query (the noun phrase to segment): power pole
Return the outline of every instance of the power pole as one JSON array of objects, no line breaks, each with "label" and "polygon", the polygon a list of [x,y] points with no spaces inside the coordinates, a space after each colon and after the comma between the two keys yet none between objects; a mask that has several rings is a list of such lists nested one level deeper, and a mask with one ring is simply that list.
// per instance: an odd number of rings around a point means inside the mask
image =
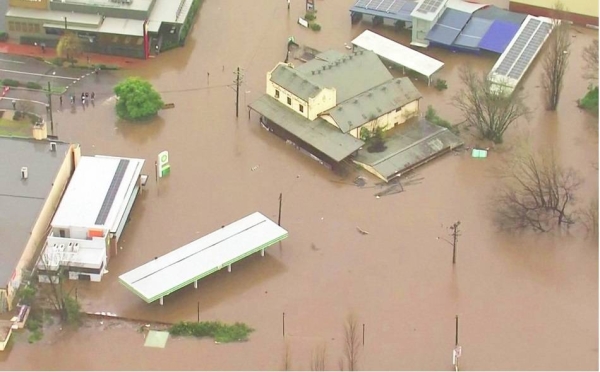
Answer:
[{"label": "power pole", "polygon": [[453,264],[457,263],[456,262],[456,251],[458,236],[460,236],[460,235],[458,228],[459,224],[460,226],[460,221],[456,221],[450,228],[453,232],[452,231],[453,241]]},{"label": "power pole", "polygon": [[239,115],[239,93],[241,82],[242,84],[243,77],[241,74],[240,69],[238,66],[236,72],[233,72],[236,74],[236,78],[234,82],[236,86],[235,90],[236,94],[236,117],[240,116]]},{"label": "power pole", "polygon": [[51,93],[51,84],[49,80],[48,82],[48,96],[47,94],[48,100],[48,112],[50,120],[51,128],[51,134],[54,135],[53,124],[52,106]]}]

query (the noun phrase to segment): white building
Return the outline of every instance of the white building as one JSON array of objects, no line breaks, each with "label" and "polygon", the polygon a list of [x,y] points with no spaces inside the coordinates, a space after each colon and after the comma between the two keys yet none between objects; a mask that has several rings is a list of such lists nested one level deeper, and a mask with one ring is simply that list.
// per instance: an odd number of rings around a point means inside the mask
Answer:
[{"label": "white building", "polygon": [[37,265],[39,281],[49,282],[49,275],[56,274],[60,267],[67,272],[70,279],[100,281],[106,270],[107,264],[112,254],[116,255],[118,242],[141,186],[141,172],[145,160],[102,156],[82,156],[52,221],[42,256]]}]

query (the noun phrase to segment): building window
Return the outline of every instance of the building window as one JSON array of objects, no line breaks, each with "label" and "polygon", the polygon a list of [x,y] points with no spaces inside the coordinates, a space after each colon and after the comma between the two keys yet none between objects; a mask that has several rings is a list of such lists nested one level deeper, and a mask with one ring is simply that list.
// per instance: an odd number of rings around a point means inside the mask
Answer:
[{"label": "building window", "polygon": [[23,32],[27,32],[27,23],[23,23],[21,24],[22,30]]},{"label": "building window", "polygon": [[33,33],[34,31],[34,24],[29,23],[28,26],[28,31],[29,33]]},{"label": "building window", "polygon": [[142,44],[144,40],[144,39],[140,37],[140,39],[139,37],[136,44],[139,46],[142,45]]},{"label": "building window", "polygon": [[299,110],[302,114],[304,111],[304,107],[301,103],[299,106]]},{"label": "building window", "polygon": [[65,236],[65,230],[63,229],[59,229],[59,233],[60,237],[64,238]]},{"label": "building window", "polygon": [[124,41],[124,44],[129,44],[131,40],[131,37],[129,36],[127,36]]},{"label": "building window", "polygon": [[292,101],[290,97],[289,96],[287,99],[288,106],[289,104],[291,107]]},{"label": "building window", "polygon": [[14,22],[10,21],[12,22],[8,22],[9,27],[9,31],[15,31],[15,27]]},{"label": "building window", "polygon": [[112,43],[118,43],[119,37],[120,36],[114,36],[112,39]]},{"label": "building window", "polygon": [[279,98],[280,97],[280,93],[279,90],[275,90],[275,98]]},{"label": "building window", "polygon": [[39,34],[41,30],[41,29],[39,24],[35,24],[34,27],[34,32]]},{"label": "building window", "polygon": [[19,32],[21,31],[21,24],[20,22],[16,22],[16,31]]}]

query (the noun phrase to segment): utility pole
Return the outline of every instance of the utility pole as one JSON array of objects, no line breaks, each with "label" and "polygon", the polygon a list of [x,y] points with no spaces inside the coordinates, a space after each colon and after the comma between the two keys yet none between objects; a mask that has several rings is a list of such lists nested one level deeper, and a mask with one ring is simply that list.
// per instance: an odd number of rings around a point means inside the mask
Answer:
[{"label": "utility pole", "polygon": [[459,322],[458,315],[456,315],[455,320],[455,324],[456,328],[455,333],[455,347],[453,351],[453,362],[455,370],[455,371],[459,371],[459,363],[458,361],[461,355],[462,351],[460,346],[459,345],[458,332],[459,334]]},{"label": "utility pole", "polygon": [[52,135],[54,135],[53,122],[52,108],[51,91],[51,84],[49,80],[48,83],[48,96],[47,94],[48,100],[48,112],[50,120],[51,127],[51,131]]},{"label": "utility pole", "polygon": [[282,193],[280,193],[279,200],[279,208],[278,221],[278,225],[281,226],[281,218],[282,202]]},{"label": "utility pole", "polygon": [[233,72],[236,74],[236,78],[234,82],[236,86],[235,90],[236,94],[236,117],[240,116],[239,115],[239,93],[241,82],[242,84],[243,77],[241,74],[240,69],[238,66],[236,72]]},{"label": "utility pole", "polygon": [[[457,263],[456,262],[456,251],[457,241],[459,234],[458,226],[460,225],[460,221],[456,221],[450,228],[453,232],[452,231],[453,241],[453,264]],[[457,318],[457,328],[458,326],[458,316]]]},{"label": "utility pole", "polygon": [[68,27],[67,26],[67,18],[65,15],[64,20],[65,29],[66,31]]}]

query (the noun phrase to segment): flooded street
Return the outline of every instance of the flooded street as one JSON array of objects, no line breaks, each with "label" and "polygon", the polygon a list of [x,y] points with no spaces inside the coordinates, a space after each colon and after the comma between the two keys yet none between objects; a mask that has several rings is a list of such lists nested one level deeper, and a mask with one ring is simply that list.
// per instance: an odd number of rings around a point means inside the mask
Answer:
[{"label": "flooded street", "polygon": [[[598,192],[598,119],[576,108],[575,101],[585,95],[587,83],[581,78],[583,48],[598,35],[596,31],[578,28],[573,31],[572,53],[558,112],[545,112],[540,88],[541,58],[537,58],[522,82],[533,117],[508,130],[504,144],[486,159],[473,159],[468,152],[447,155],[416,170],[420,183],[406,186],[403,193],[375,199],[377,179],[362,171],[369,185],[361,189],[352,184],[353,174],[342,179],[262,129],[254,112],[249,122],[246,105],[264,93],[266,72],[285,57],[287,37],[294,36],[298,42],[320,50],[341,49],[371,24],[351,25],[348,11],[354,0],[317,0],[319,34],[296,24],[305,2],[293,0],[289,14],[285,0],[205,0],[186,46],[141,63],[136,71],[121,71],[116,76],[137,75],[150,80],[175,109],[160,111],[160,117],[148,124],[121,123],[116,117],[111,90],[97,91],[95,108],[54,114],[60,140],[81,143],[83,155],[102,154],[145,158],[149,184],[135,205],[117,256],[112,257],[102,283],[77,282],[79,297],[86,312],[109,311],[128,318],[165,321],[196,320],[198,302],[201,320],[242,321],[256,330],[245,344],[217,345],[208,340],[169,339],[166,349],[143,348],[143,336],[127,326],[109,329],[83,328],[76,332],[48,333],[41,342],[30,345],[22,336],[8,353],[0,354],[0,369],[121,369],[268,370],[281,369],[283,356],[282,313],[294,369],[309,369],[312,349],[325,341],[327,347],[326,369],[337,369],[344,342],[343,321],[351,311],[365,327],[365,341],[358,367],[369,370],[451,370],[455,314],[460,316],[461,370],[598,370],[598,242],[580,226],[543,235],[499,233],[492,224],[489,198],[497,181],[492,172],[519,137],[527,136],[536,148],[554,148],[562,165],[576,167],[586,179],[576,196],[583,206]],[[232,273],[223,270],[164,298],[164,305],[146,303],[117,282],[119,275],[257,210],[276,221],[280,191],[283,195],[282,226],[289,231],[289,238],[267,250],[264,258],[256,254],[233,265]],[[440,93],[421,80],[414,83],[424,96],[420,111],[432,104],[440,116],[454,123],[462,119],[450,99],[460,88],[458,69],[465,61],[487,73],[497,57],[461,54],[433,48],[423,52],[446,63],[438,76],[447,80],[449,89]],[[162,149],[170,152],[172,174],[155,185],[153,161]],[[461,220],[456,266],[452,264],[452,247],[435,237],[447,235],[449,224]],[[235,93],[231,88],[237,66],[243,70],[239,118],[235,118]],[[375,31],[405,44],[409,36],[379,27]],[[472,145],[478,141],[464,132],[465,144]],[[357,233],[357,227],[369,232],[368,236]]]}]

